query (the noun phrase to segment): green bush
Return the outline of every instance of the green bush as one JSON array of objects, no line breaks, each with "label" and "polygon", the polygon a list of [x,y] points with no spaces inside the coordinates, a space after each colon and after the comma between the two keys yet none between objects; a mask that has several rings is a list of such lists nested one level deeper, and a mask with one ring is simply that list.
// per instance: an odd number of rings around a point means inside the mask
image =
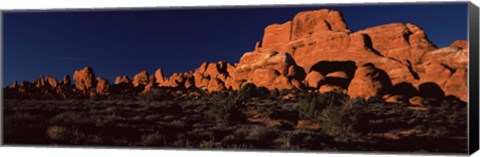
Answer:
[{"label": "green bush", "polygon": [[252,83],[248,83],[244,85],[238,92],[237,98],[241,101],[244,101],[250,98],[255,96],[256,94],[256,89],[257,87]]},{"label": "green bush", "polygon": [[274,100],[278,99],[279,95],[280,97],[280,91],[277,89],[275,89],[269,92],[272,94],[270,96],[272,97],[270,98]]},{"label": "green bush", "polygon": [[319,120],[322,126],[322,131],[328,135],[333,136],[343,141],[358,140],[363,129],[361,128],[365,128],[367,124],[367,120],[365,114],[364,116],[365,111],[364,110],[365,104],[362,103],[365,101],[360,101],[357,99],[351,99],[337,105],[329,105],[320,113]]},{"label": "green bush", "polygon": [[256,88],[255,92],[255,96],[256,96],[262,99],[268,98],[270,95],[270,91],[265,87],[260,87]]},{"label": "green bush", "polygon": [[299,116],[299,117],[303,119],[307,119],[319,122],[320,120],[320,114],[322,110],[329,106],[336,106],[341,105],[344,101],[348,100],[348,96],[342,93],[338,92],[331,92],[323,94],[313,93],[306,94],[306,96],[300,99],[299,103],[300,103],[298,108]]},{"label": "green bush", "polygon": [[217,121],[225,122],[229,123],[230,122],[240,121],[243,120],[243,115],[241,111],[241,105],[238,100],[237,100],[233,94],[229,94],[226,98],[221,99],[215,102],[210,108],[207,113],[208,117]]}]

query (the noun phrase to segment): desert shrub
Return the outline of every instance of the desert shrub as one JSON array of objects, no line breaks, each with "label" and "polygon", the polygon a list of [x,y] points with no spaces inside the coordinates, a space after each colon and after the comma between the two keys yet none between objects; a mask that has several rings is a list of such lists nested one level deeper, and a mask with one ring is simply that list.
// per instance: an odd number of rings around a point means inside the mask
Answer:
[{"label": "desert shrub", "polygon": [[220,91],[212,92],[210,94],[210,98],[214,100],[221,100],[229,96],[230,93],[224,90]]},{"label": "desert shrub", "polygon": [[291,91],[288,89],[283,89],[281,90],[280,91],[280,96],[284,96],[289,94]]},{"label": "desert shrub", "polygon": [[448,129],[446,128],[448,127],[442,126],[437,126],[439,127],[434,127],[427,129],[426,133],[430,135],[434,138],[439,138],[444,137],[450,133]]},{"label": "desert shrub", "polygon": [[241,109],[239,101],[237,100],[233,94],[231,94],[226,97],[215,102],[210,108],[207,113],[207,115],[209,118],[224,122],[230,122],[239,121],[243,119],[243,115],[240,110]]},{"label": "desert shrub", "polygon": [[270,95],[273,100],[276,100],[280,95],[280,91],[277,89],[273,89],[275,90],[270,91]]},{"label": "desert shrub", "polygon": [[320,114],[322,110],[329,106],[336,106],[341,105],[344,101],[348,100],[348,96],[342,93],[338,92],[331,92],[323,94],[319,94],[314,92],[315,93],[310,93],[308,94],[299,101],[299,108],[298,106],[299,117],[303,119],[309,119],[315,121],[320,121]]},{"label": "desert shrub", "polygon": [[159,133],[160,132],[156,132],[154,133],[149,134],[145,135],[142,135],[141,138],[140,145],[147,146],[160,146],[165,144],[165,140],[164,136]]},{"label": "desert shrub", "polygon": [[255,84],[251,83],[248,83],[246,84],[239,90],[237,95],[238,99],[238,100],[243,101],[244,101],[250,98],[255,96],[256,94],[256,88],[257,88]]},{"label": "desert shrub", "polygon": [[148,91],[138,94],[137,98],[138,100],[149,101],[158,101],[167,100],[173,98],[173,96],[171,93],[164,89],[155,89],[155,88]]},{"label": "desert shrub", "polygon": [[278,129],[274,128],[256,125],[257,126],[253,126],[249,131],[248,134],[245,138],[248,140],[256,142],[264,142],[270,141],[276,138],[280,133],[280,132]]},{"label": "desert shrub", "polygon": [[269,97],[270,93],[270,91],[265,87],[259,87],[255,89],[255,95],[262,99],[264,99],[268,97]]},{"label": "desert shrub", "polygon": [[366,113],[364,110],[365,105],[356,99],[352,99],[336,105],[329,105],[320,113],[319,120],[322,125],[322,131],[328,135],[333,136],[338,140],[345,141],[360,140],[362,128],[368,127],[366,125],[367,120],[364,113]]}]

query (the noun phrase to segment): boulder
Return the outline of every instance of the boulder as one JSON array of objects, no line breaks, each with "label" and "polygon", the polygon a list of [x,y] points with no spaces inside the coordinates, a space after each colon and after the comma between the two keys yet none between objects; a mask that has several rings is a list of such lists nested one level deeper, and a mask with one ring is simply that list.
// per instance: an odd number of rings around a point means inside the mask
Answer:
[{"label": "boulder", "polygon": [[73,77],[75,84],[76,89],[81,90],[79,91],[84,91],[92,89],[96,85],[96,81],[94,72],[92,68],[87,66],[80,70],[74,72]]},{"label": "boulder", "polygon": [[117,76],[115,80],[115,84],[130,84],[130,78],[129,80],[128,76],[124,76],[120,77],[121,76]]},{"label": "boulder", "polygon": [[134,87],[137,87],[141,85],[146,86],[149,82],[149,75],[147,71],[142,71],[140,72],[133,77],[133,79],[132,83]]},{"label": "boulder", "polygon": [[95,80],[97,81],[96,90],[97,93],[102,95],[107,94],[108,94],[110,85],[108,81],[109,80],[107,80],[103,78],[99,77]]},{"label": "boulder", "polygon": [[256,69],[253,74],[252,78],[252,82],[258,87],[266,87],[270,89],[272,84],[275,80],[280,74],[277,70],[273,69],[266,68],[264,69]]},{"label": "boulder", "polygon": [[156,77],[154,77],[156,81],[156,83],[160,85],[161,84],[165,82],[166,80],[165,76],[164,78],[163,70],[160,68],[159,68],[155,71],[154,76]]},{"label": "boulder", "polygon": [[355,74],[348,87],[348,95],[353,98],[358,97],[366,99],[376,96],[381,96],[387,92],[392,88],[392,85],[388,75],[384,71],[377,68],[372,64],[368,63],[360,67],[356,70]]},{"label": "boulder", "polygon": [[49,76],[47,76],[46,79],[47,82],[50,87],[56,88],[58,84],[58,82],[56,78]]}]

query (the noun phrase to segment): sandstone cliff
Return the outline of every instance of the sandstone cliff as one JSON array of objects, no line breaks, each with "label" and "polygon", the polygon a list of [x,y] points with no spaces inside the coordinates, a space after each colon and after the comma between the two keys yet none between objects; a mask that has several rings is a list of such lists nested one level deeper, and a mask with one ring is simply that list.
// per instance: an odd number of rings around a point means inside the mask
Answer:
[{"label": "sandstone cliff", "polygon": [[[175,73],[169,77],[164,76],[162,69],[158,69],[150,76],[147,71],[143,71],[134,76],[132,81],[126,76],[116,78],[115,84],[111,85],[103,78],[96,79],[92,68],[86,67],[73,73],[73,78],[76,90],[86,93],[93,91],[103,94],[120,91],[147,91],[153,88],[167,87],[184,89],[197,88],[212,92],[228,89],[238,90],[247,83],[252,83],[259,87],[265,87],[269,89],[292,89],[315,90],[321,92],[327,92],[339,90],[353,97],[369,98],[375,96],[383,96],[387,99],[398,101],[407,101],[412,98],[419,99],[423,92],[430,92],[423,87],[435,86],[442,91],[441,96],[455,96],[467,102],[467,83],[468,47],[467,42],[461,40],[453,42],[449,47],[438,48],[428,40],[426,33],[419,26],[409,23],[394,23],[377,26],[353,32],[349,29],[340,12],[326,9],[318,10],[301,12],[294,16],[292,20],[279,24],[273,24],[266,27],[262,41],[257,43],[252,51],[244,53],[240,59],[239,63],[229,63],[221,61],[216,63],[205,62],[193,71],[182,73]],[[47,86],[62,89],[71,83],[68,74],[60,84],[56,79],[49,77],[43,77],[33,81],[33,85],[40,87]],[[16,82],[11,86],[20,90],[26,88]]]}]

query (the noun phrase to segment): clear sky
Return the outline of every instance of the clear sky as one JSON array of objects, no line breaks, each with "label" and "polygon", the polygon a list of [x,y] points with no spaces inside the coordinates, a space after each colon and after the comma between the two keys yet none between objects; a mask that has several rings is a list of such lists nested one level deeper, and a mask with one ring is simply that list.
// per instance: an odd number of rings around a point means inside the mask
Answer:
[{"label": "clear sky", "polygon": [[326,5],[286,7],[220,8],[203,9],[199,8],[181,9],[174,9],[106,10],[76,11],[72,10],[54,11],[7,12],[3,14],[3,86],[9,85],[14,81],[33,80],[43,74],[62,79],[65,74],[72,75],[74,70],[80,69],[87,65],[93,67],[96,76],[107,78],[111,83],[117,75],[126,75],[130,77],[142,70],[146,70],[151,73],[159,67],[163,69],[166,76],[170,76],[174,72],[184,72],[193,70],[201,65],[205,61],[221,61],[238,62],[243,53],[254,49],[255,43],[262,39],[264,27],[273,23],[282,23],[292,19],[295,14],[301,11],[326,8],[341,11],[350,30],[355,31],[378,25],[396,22],[413,23],[422,27],[431,41],[439,47],[443,47],[458,39],[467,39],[467,3],[463,2],[458,3],[375,5],[345,6]]}]

